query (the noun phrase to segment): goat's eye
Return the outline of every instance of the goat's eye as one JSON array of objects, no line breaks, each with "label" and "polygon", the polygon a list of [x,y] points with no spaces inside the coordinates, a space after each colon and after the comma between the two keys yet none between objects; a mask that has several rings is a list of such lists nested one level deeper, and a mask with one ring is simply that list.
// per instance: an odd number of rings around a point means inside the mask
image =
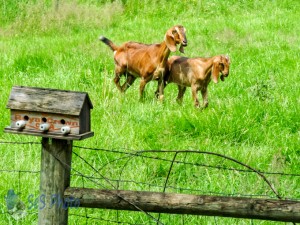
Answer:
[{"label": "goat's eye", "polygon": [[177,32],[178,31],[174,30],[173,29],[172,34],[176,34]]}]

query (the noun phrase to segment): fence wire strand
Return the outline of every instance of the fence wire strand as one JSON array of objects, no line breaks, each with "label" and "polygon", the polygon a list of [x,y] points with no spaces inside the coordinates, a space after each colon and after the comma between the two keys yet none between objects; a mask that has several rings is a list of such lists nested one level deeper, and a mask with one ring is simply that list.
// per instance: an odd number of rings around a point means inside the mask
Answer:
[{"label": "fence wire strand", "polygon": [[[227,168],[229,167],[211,165],[196,163],[192,163],[181,161],[176,161],[175,159],[174,163],[190,165],[199,166],[216,169],[221,170],[230,170],[239,172],[252,173],[256,173],[255,171],[251,170],[232,168]],[[76,148],[89,150],[94,151],[100,151],[114,153],[123,154],[132,156],[136,156],[140,152],[146,152],[146,151],[145,150],[135,151],[131,149],[126,149],[130,151],[131,152],[126,152],[118,150],[112,149],[94,148],[78,146],[72,146]],[[287,173],[279,172],[271,172],[256,170],[263,174],[270,175],[289,176],[296,177],[300,177],[300,174]],[[149,156],[143,155],[139,155],[139,157],[163,161],[172,162],[172,160],[164,158]],[[160,151],[167,152],[178,151],[176,150],[148,150],[147,152],[151,152],[155,152],[159,153]],[[177,150],[180,151],[185,151],[183,152],[194,151],[192,150]],[[124,157],[121,157],[114,160],[114,161],[118,161]],[[110,162],[106,164],[110,164],[112,161],[110,161]]]},{"label": "fence wire strand", "polygon": [[[53,155],[58,161],[71,169],[72,173],[71,176],[80,176],[82,180],[82,186],[85,187],[85,183],[84,180],[87,179],[95,185],[105,189],[118,189],[120,183],[133,183],[143,185],[148,185],[150,189],[151,187],[162,188],[162,192],[165,192],[167,188],[172,188],[176,190],[196,191],[199,192],[200,190],[189,188],[185,188],[168,185],[168,181],[174,164],[181,164],[220,170],[241,172],[242,173],[255,173],[263,179],[278,199],[283,199],[283,196],[281,196],[272,184],[266,177],[265,175],[300,177],[300,174],[276,172],[261,171],[254,168],[235,159],[218,153],[196,150],[141,150],[139,151],[127,149],[124,151],[113,149],[93,148],[74,145],[73,148],[73,154],[86,165],[88,165],[92,170],[92,175],[86,175],[61,161],[58,156]],[[156,185],[149,183],[130,180],[122,179],[122,174],[129,162],[136,157],[144,159],[158,160],[171,163],[165,181],[164,185]],[[198,163],[186,162],[186,158],[188,154],[201,154],[210,155],[223,158],[225,160],[229,160],[248,169],[243,169],[231,167],[220,166]],[[93,151],[106,152],[115,154],[119,154],[122,156],[110,160],[97,169],[87,160],[74,150],[74,148]],[[100,173],[106,167],[111,165],[116,162],[120,162],[122,160],[126,160],[122,167],[118,179],[111,179]],[[96,218],[88,215],[88,212],[85,208],[85,215],[69,214],[71,216],[82,217],[86,218],[86,224],[88,220],[98,220],[112,224],[138,224],[142,225],[147,223],[134,223],[122,221],[120,222],[117,215],[117,220],[105,219],[100,217]],[[130,204],[157,224],[163,224],[160,220],[160,214],[158,214],[158,218],[156,218],[149,213],[144,211],[134,204],[127,200],[117,193],[118,197]],[[27,173],[36,174],[41,171],[19,170],[0,169],[0,173],[18,173],[18,187],[21,187],[20,179],[21,180],[22,173]],[[40,145],[40,142],[16,142],[0,141],[0,144],[19,145]],[[259,195],[231,194],[208,192],[211,194],[216,194],[230,196],[248,196],[253,197],[257,196],[264,197],[271,197],[268,195]],[[164,157],[152,156],[155,154],[174,154],[173,159],[169,159]],[[176,160],[178,154],[184,154],[184,160]],[[102,180],[105,181],[106,185],[98,182]],[[290,200],[294,200],[298,201],[300,199],[288,198]],[[214,217],[215,225],[217,221],[215,216]],[[152,154],[150,157],[147,153]]]}]

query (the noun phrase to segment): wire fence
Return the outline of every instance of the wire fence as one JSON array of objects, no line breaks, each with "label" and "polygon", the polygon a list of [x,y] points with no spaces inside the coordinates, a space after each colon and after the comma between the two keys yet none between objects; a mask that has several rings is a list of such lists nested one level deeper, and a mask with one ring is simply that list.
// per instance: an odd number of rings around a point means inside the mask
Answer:
[{"label": "wire fence", "polygon": [[[228,196],[226,197],[243,197],[285,199],[300,201],[298,186],[300,174],[266,171],[261,171],[235,159],[218,153],[196,150],[142,150],[138,151],[129,149],[110,149],[86,147],[74,145],[71,173],[71,186],[77,187],[116,190],[154,191],[191,194]],[[113,210],[89,209],[84,208],[76,209],[71,208],[69,212],[69,220],[74,224],[93,224],[101,221],[101,224],[196,224],[191,222],[192,218],[197,221],[201,216],[149,214],[140,210],[141,213]],[[24,173],[30,187],[30,175],[36,179],[41,171],[21,170],[13,170],[1,168],[0,174],[17,176],[18,186],[18,192],[22,191],[22,182]],[[1,145],[40,145],[40,142],[0,142]],[[28,212],[32,220],[37,220],[38,213],[36,208]],[[4,216],[10,216],[5,207],[4,202],[0,213]],[[219,218],[213,217],[213,224],[224,224]],[[289,192],[285,191],[288,184]],[[251,225],[255,222],[251,220]]]}]

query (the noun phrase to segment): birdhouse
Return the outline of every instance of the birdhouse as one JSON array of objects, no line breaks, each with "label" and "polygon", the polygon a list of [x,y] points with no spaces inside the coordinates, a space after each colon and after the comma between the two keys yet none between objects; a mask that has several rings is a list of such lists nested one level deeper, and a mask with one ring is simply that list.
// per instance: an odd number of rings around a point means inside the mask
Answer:
[{"label": "birdhouse", "polygon": [[91,102],[87,93],[83,92],[68,91],[33,87],[14,86],[11,91],[7,106],[11,111],[10,127],[5,128],[5,132],[38,136],[60,139],[74,140],[78,140],[90,137],[94,134],[91,130],[90,110],[94,107]]}]

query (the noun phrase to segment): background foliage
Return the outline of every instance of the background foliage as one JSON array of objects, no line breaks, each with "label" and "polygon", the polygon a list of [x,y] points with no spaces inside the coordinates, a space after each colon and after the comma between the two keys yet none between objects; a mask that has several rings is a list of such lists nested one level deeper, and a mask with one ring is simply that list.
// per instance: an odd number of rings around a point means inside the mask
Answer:
[{"label": "background foliage", "polygon": [[[85,0],[69,1],[34,0],[8,1],[1,0],[0,6],[0,78],[2,85],[0,104],[0,141],[39,141],[39,138],[6,134],[2,131],[9,123],[9,113],[6,106],[11,87],[15,85],[45,87],[88,92],[94,105],[92,113],[92,129],[95,133],[95,137],[79,142],[81,146],[131,150],[154,149],[199,149],[223,154],[235,158],[260,170],[300,174],[299,160],[300,148],[300,112],[299,83],[300,29],[298,13],[300,2],[289,0],[271,0],[197,1],[193,0],[173,1],[128,0],[118,1],[89,1]],[[223,82],[209,85],[209,107],[204,110],[194,109],[189,89],[187,92],[182,107],[176,104],[177,87],[171,84],[166,88],[164,104],[154,99],[155,81],[146,86],[146,99],[144,103],[139,102],[138,90],[139,80],[122,96],[112,82],[114,75],[113,53],[97,39],[100,35],[104,35],[118,44],[131,40],[147,43],[157,43],[162,41],[166,30],[176,24],[183,24],[187,30],[188,46],[185,50],[185,55],[189,57],[228,54],[232,62],[229,77]],[[39,170],[40,162],[40,148],[35,146],[0,145],[1,162],[0,167],[9,170]],[[201,183],[210,192],[263,194],[265,190],[256,188],[256,178],[249,178],[244,187],[245,178],[228,175],[215,174],[204,178]],[[4,197],[9,189],[19,189],[24,199],[31,192],[38,194],[39,179],[30,175],[21,182],[16,182],[19,176],[0,172],[1,180],[6,181],[0,183],[0,210],[4,213],[6,209]],[[150,171],[134,176],[134,179],[147,180],[151,177],[164,179],[169,166],[149,160],[146,165],[139,160],[133,164],[128,164],[123,176],[127,178],[132,177],[132,171],[143,171],[144,166]],[[299,179],[286,179],[275,182],[282,195],[296,198],[300,198]],[[192,179],[195,171],[185,168],[178,168],[182,183],[198,189],[200,184]],[[108,157],[95,152],[81,151],[81,155],[90,160],[95,167],[100,166]],[[224,161],[216,161],[208,157],[189,157],[191,162],[205,162],[217,165],[226,165]],[[220,224],[248,224],[249,220],[219,219]],[[211,224],[214,219],[206,217],[197,217],[191,224]],[[83,173],[89,173],[85,166],[74,160],[73,165]],[[165,217],[166,224],[181,224],[177,219]],[[14,222],[7,214],[3,214],[1,221]],[[114,213],[98,210],[103,215],[108,216]],[[31,224],[32,218],[27,217],[23,223]],[[255,224],[268,224],[272,222],[255,221]],[[75,179],[72,185],[79,185]]]}]

